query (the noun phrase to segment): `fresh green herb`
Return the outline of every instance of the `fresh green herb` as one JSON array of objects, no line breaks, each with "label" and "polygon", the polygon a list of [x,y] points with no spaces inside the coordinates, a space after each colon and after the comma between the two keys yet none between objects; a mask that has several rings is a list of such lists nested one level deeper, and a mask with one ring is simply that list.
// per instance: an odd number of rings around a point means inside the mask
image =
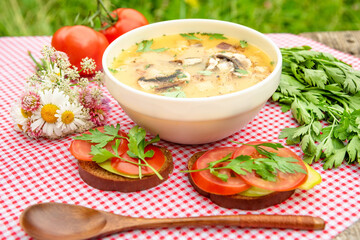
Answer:
[{"label": "fresh green herb", "polygon": [[210,37],[209,38],[210,40],[217,39],[227,39],[223,34],[215,33],[201,33],[201,35],[205,35]]},{"label": "fresh green herb", "polygon": [[115,73],[116,73],[120,70],[112,68],[108,68],[109,71]]},{"label": "fresh green herb", "polygon": [[178,80],[179,79],[185,78],[188,76],[186,74],[182,73],[181,73],[177,75]]},{"label": "fresh green herb", "polygon": [[247,41],[243,40],[240,40],[240,44],[241,48],[246,48],[248,45]]},{"label": "fresh green herb", "polygon": [[97,129],[90,129],[88,134],[86,133],[85,133],[80,136],[74,137],[74,139],[87,141],[91,143],[96,143],[96,145],[100,148],[104,147],[106,144],[112,141],[117,138],[124,138],[123,136],[119,135],[118,134],[118,133],[120,129],[120,124],[117,124],[116,127],[111,125],[109,127],[108,125],[104,126],[104,132],[101,132]]},{"label": "fresh green herb", "polygon": [[214,73],[210,71],[199,71],[198,73],[205,76],[209,76],[210,75]]},{"label": "fresh green herb", "polygon": [[168,48],[164,48],[152,49],[151,47],[153,43],[153,40],[144,40],[136,45],[138,45],[137,53],[138,52],[147,52],[151,51],[156,52],[162,52],[168,50]]},{"label": "fresh green herb", "polygon": [[[112,126],[105,126],[104,129],[104,133],[103,133],[96,129],[94,130],[89,130],[90,134],[84,134],[81,136],[73,138],[75,139],[84,140],[93,143],[98,143],[92,146],[90,154],[93,155],[92,160],[97,163],[101,163],[115,157],[135,165],[139,166],[139,178],[142,179],[141,168],[143,166],[148,166],[162,181],[163,177],[145,160],[145,158],[154,156],[154,151],[152,150],[145,152],[145,147],[160,140],[159,135],[149,141],[145,141],[146,134],[145,130],[137,126],[131,128],[126,138],[117,134],[120,129],[120,125],[118,123],[116,127]],[[138,163],[131,162],[119,156],[118,151],[119,146],[121,141],[119,138],[124,138],[128,140],[128,149],[127,153],[130,157],[138,159]],[[112,147],[113,152],[110,151],[104,148],[105,145],[116,138],[115,143]]]},{"label": "fresh green herb", "polygon": [[163,92],[162,95],[164,96],[176,98],[186,98],[186,95],[184,91],[182,91],[180,87],[175,87],[170,89],[166,92]]},{"label": "fresh green herb", "polygon": [[279,138],[286,138],[287,144],[299,144],[305,155],[304,161],[308,163],[316,162],[322,159],[324,169],[329,169],[335,167],[339,167],[344,161],[348,163],[360,162],[360,109],[360,71],[355,70],[349,65],[335,58],[331,54],[313,51],[307,46],[293,48],[282,48],[283,63],[281,79],[279,86],[271,98],[279,103],[283,112],[291,110],[292,114],[300,126],[295,128],[286,128],[282,130]]},{"label": "fresh green herb", "polygon": [[185,34],[181,33],[183,34],[180,34],[181,36],[189,40],[198,40],[200,41],[203,40],[195,36],[195,33],[191,33]]},{"label": "fresh green herb", "polygon": [[[219,172],[220,169],[229,169],[240,175],[245,175],[253,171],[254,171],[263,179],[267,181],[276,181],[278,171],[285,173],[308,173],[300,166],[302,165],[297,164],[298,160],[294,158],[288,157],[281,157],[276,154],[265,149],[262,147],[268,147],[272,148],[276,150],[284,147],[278,143],[263,143],[255,145],[243,144],[254,147],[258,153],[265,156],[264,158],[252,158],[247,155],[240,155],[232,160],[230,154],[221,159],[216,161],[210,162],[208,167],[201,169],[185,171],[186,172],[195,172],[199,171],[208,170],[214,175],[218,177],[222,180],[226,182],[228,179],[228,175]],[[220,167],[216,167],[218,164],[223,162],[227,162],[228,164]]]},{"label": "fresh green herb", "polygon": [[145,65],[144,69],[146,70],[147,69],[152,65],[150,64],[146,64],[148,65]]},{"label": "fresh green herb", "polygon": [[235,68],[235,72],[237,72],[244,75],[249,74],[247,70],[246,72],[246,70],[237,68],[236,70]]}]

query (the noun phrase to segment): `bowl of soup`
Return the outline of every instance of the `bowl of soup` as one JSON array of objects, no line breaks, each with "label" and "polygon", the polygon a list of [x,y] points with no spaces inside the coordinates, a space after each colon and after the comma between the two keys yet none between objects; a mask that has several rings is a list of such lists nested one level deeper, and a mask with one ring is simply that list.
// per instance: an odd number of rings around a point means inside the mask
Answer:
[{"label": "bowl of soup", "polygon": [[239,131],[255,117],[276,89],[280,81],[282,58],[279,48],[265,35],[251,28],[238,24],[224,21],[205,19],[184,19],[160,22],[147,25],[133,30],[119,37],[108,46],[103,56],[103,65],[105,76],[105,85],[111,94],[117,101],[125,112],[134,122],[154,135],[159,135],[161,139],[182,144],[200,144],[212,142],[225,138]]}]

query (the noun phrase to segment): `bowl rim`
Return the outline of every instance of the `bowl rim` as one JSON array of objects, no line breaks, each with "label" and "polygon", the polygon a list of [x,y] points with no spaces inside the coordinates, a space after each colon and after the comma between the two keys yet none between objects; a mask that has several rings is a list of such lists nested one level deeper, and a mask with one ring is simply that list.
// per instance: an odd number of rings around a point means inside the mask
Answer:
[{"label": "bowl rim", "polygon": [[[278,46],[268,37],[264,34],[256,30],[246,26],[236,23],[227,21],[211,19],[205,19],[194,18],[190,19],[182,19],[168,20],[149,24],[132,30],[120,36],[111,43],[109,45],[106,49],[103,55],[102,60],[103,70],[105,74],[111,81],[125,89],[135,94],[138,94],[146,98],[156,99],[161,101],[180,102],[193,102],[214,101],[218,101],[223,99],[227,99],[242,95],[245,95],[257,89],[262,87],[273,80],[280,70],[281,72],[282,64],[282,55]],[[122,39],[142,31],[145,29],[160,25],[177,23],[180,22],[201,22],[226,24],[242,28],[266,40],[272,47],[276,54],[277,58],[276,65],[271,73],[263,80],[245,89],[234,92],[221,95],[206,97],[180,98],[175,98],[166,96],[162,96],[150,93],[145,92],[134,88],[123,83],[115,78],[111,73],[108,68],[107,57],[114,46]]]}]

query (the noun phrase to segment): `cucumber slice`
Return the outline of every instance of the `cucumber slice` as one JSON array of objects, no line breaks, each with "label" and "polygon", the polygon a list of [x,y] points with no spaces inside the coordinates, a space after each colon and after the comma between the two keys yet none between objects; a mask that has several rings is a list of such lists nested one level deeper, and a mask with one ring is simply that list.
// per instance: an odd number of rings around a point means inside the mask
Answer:
[{"label": "cucumber slice", "polygon": [[[305,165],[308,173],[306,181],[301,185],[297,187],[299,189],[308,190],[321,183],[322,179],[320,174],[307,164],[304,162]],[[267,195],[273,192],[274,191],[259,188],[255,187],[250,187],[249,189],[240,193],[239,194],[243,196],[254,197],[258,197]]]},{"label": "cucumber slice", "polygon": [[307,177],[306,181],[301,185],[297,187],[299,189],[308,190],[312,188],[316,185],[320,184],[322,181],[321,175],[306,163],[304,162],[305,165],[307,169],[308,174]]},{"label": "cucumber slice", "polygon": [[111,166],[111,161],[109,160],[106,161],[101,163],[98,163],[99,166],[107,171],[108,171],[115,174],[128,178],[139,178],[139,176],[137,175],[130,175],[122,173],[118,171]]},{"label": "cucumber slice", "polygon": [[243,196],[254,197],[258,197],[267,195],[273,192],[274,191],[259,188],[257,187],[250,187],[250,188],[240,193],[239,194]]}]

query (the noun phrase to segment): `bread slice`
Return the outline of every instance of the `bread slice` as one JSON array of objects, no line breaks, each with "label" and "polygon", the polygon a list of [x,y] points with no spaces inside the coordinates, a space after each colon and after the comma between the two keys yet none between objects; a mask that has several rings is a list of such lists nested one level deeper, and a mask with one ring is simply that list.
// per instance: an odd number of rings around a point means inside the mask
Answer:
[{"label": "bread slice", "polygon": [[109,191],[130,192],[134,192],[149,189],[158,185],[167,180],[169,176],[173,170],[173,162],[171,152],[165,148],[159,147],[164,154],[166,159],[164,164],[159,171],[160,175],[164,178],[161,181],[155,174],[147,176],[143,176],[142,179],[136,178],[128,178],[106,171],[93,161],[78,161],[78,168],[79,174],[83,181],[89,185],[97,189],[102,190]]},{"label": "bread slice", "polygon": [[[213,202],[218,205],[225,208],[232,208],[246,210],[256,210],[266,208],[283,202],[289,198],[293,194],[295,190],[280,192],[274,192],[264,196],[258,197],[253,197],[243,196],[238,194],[232,195],[220,195],[214,194],[204,191],[195,185],[190,173],[188,173],[188,177],[190,182],[194,189],[202,195],[209,198]],[[188,169],[191,170],[196,160],[205,153],[205,151],[196,153],[189,159],[188,164]]]}]

